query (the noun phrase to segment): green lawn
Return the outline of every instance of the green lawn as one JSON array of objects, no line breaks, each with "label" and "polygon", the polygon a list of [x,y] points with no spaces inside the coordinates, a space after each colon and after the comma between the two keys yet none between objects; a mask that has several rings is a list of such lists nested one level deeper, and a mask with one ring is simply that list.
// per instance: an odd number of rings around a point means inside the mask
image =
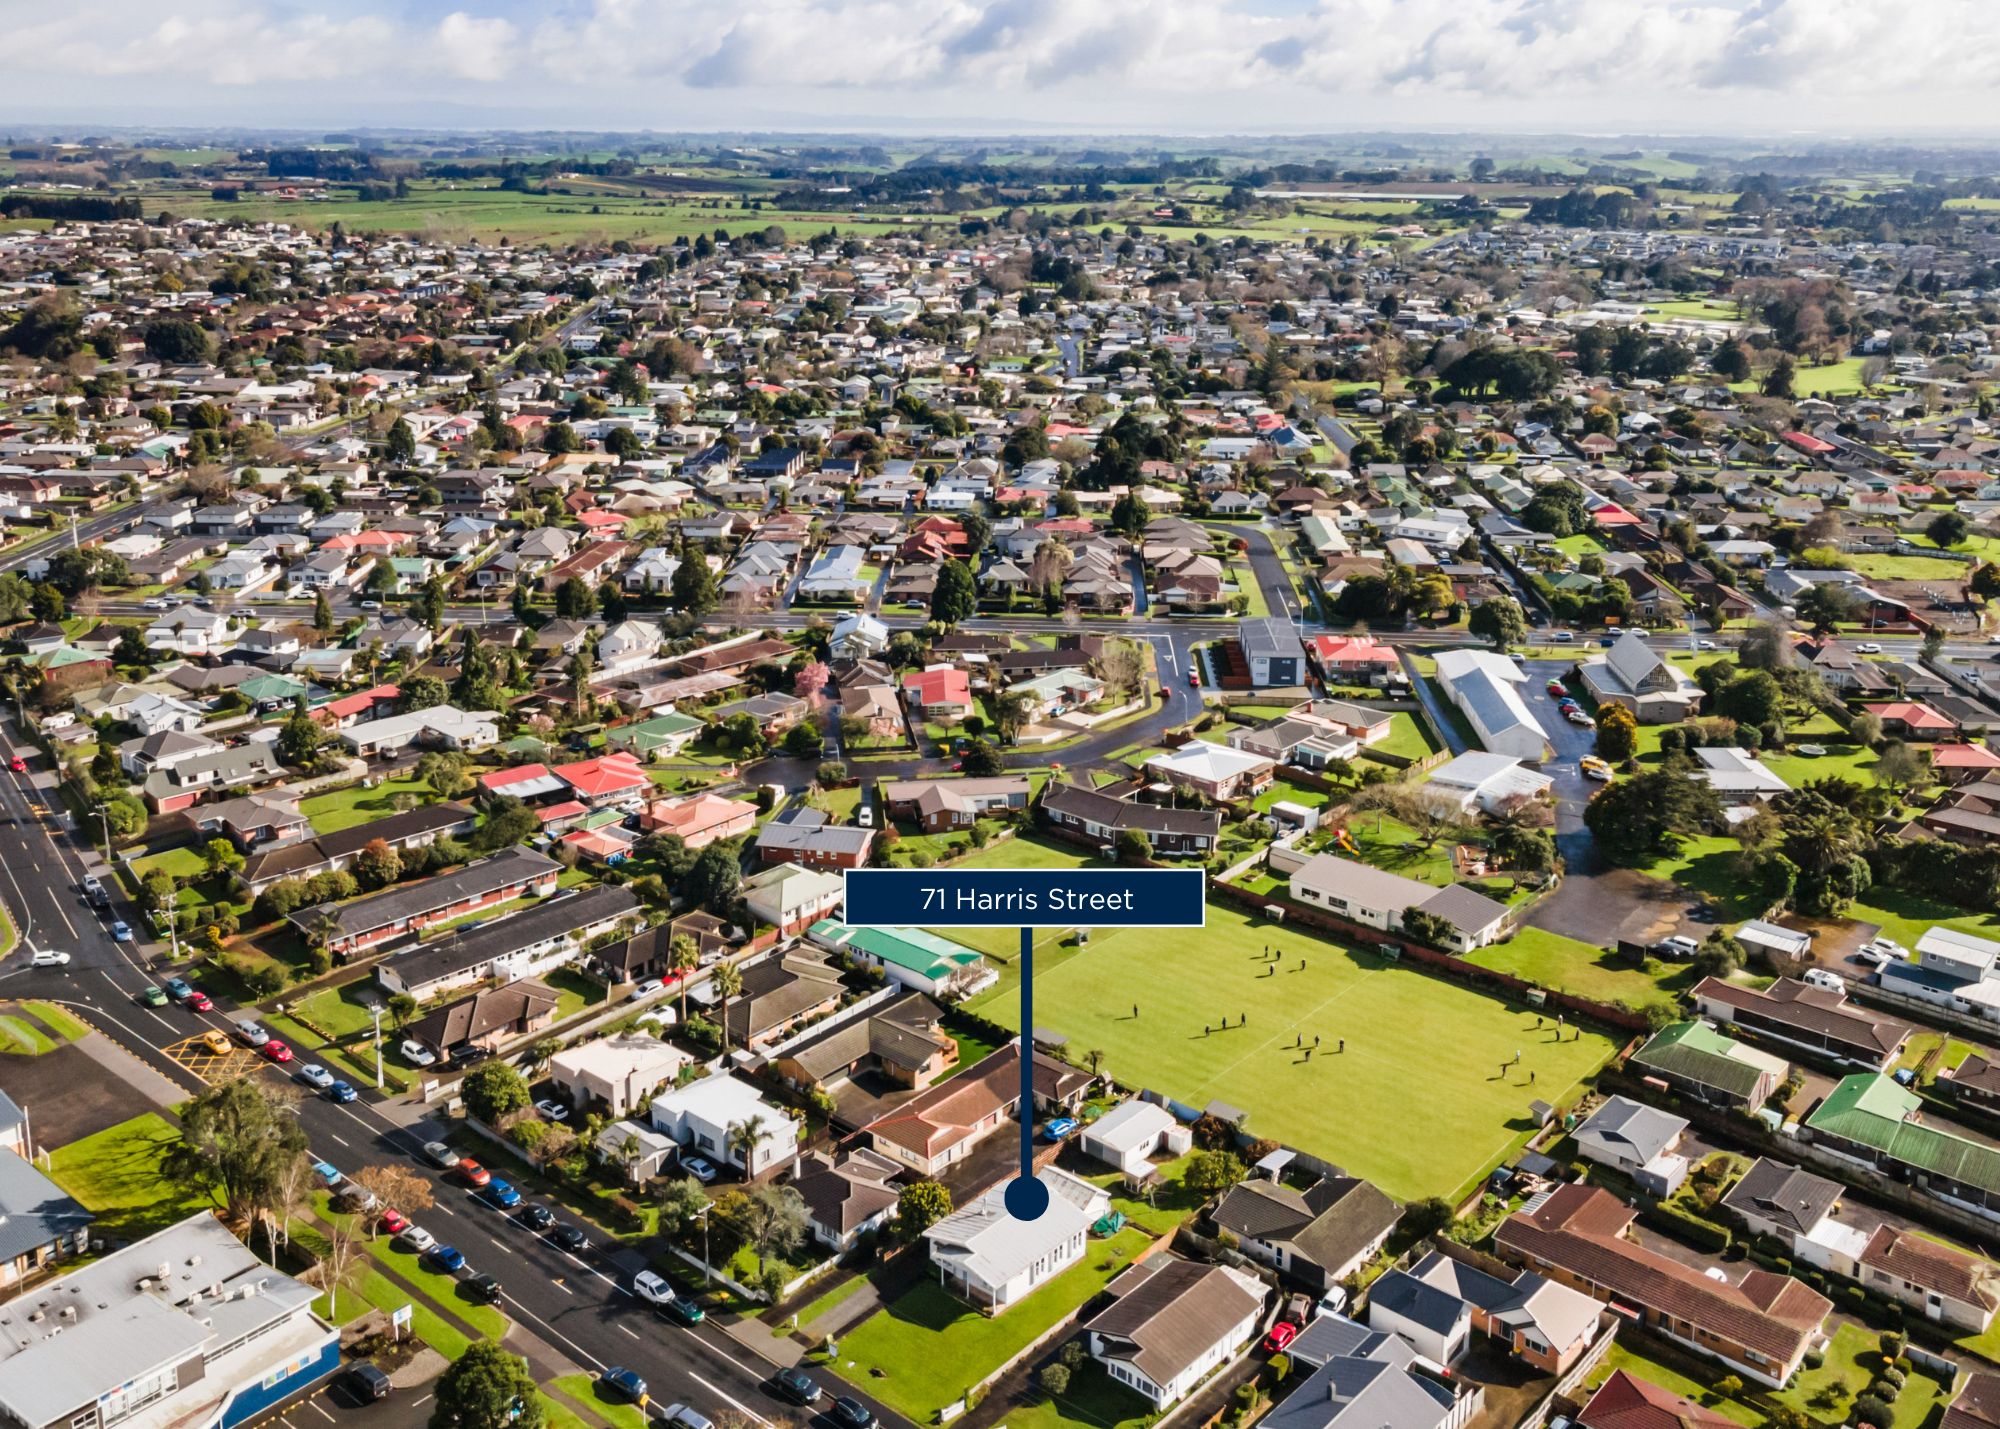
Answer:
[{"label": "green lawn", "polygon": [[[1850,1322],[1837,1325],[1821,1367],[1802,1369],[1787,1388],[1774,1394],[1778,1401],[1827,1424],[1841,1424],[1854,1397],[1869,1385],[1872,1367],[1879,1362],[1878,1336]],[[1893,1407],[1892,1429],[1921,1429],[1934,1406],[1944,1395],[1943,1387],[1928,1375],[1912,1371]],[[1837,1386],[1843,1393],[1836,1403],[1815,1403],[1823,1390]]]},{"label": "green lawn", "polygon": [[[967,1390],[1090,1299],[1149,1242],[1145,1233],[1129,1228],[1107,1241],[1090,1240],[1081,1261],[999,1315],[990,1317],[947,1293],[935,1280],[924,1280],[842,1337],[838,1373],[918,1423],[930,1423],[940,1408],[961,1398]],[[875,1368],[887,1372],[881,1377],[870,1376]]]},{"label": "green lawn", "polygon": [[321,1029],[336,1042],[372,1033],[373,1023],[369,1010],[370,1005],[386,1007],[386,997],[372,979],[364,978],[338,987],[322,989],[299,1003],[293,1009],[294,1014]]},{"label": "green lawn", "polygon": [[1882,580],[1928,580],[1961,581],[1968,575],[1971,568],[1965,563],[1941,557],[1908,556],[1892,554],[1850,554],[1843,557],[1844,564],[1865,577]]},{"label": "green lawn", "polygon": [[854,1276],[807,1304],[798,1314],[797,1319],[802,1329],[862,1290],[868,1283],[866,1276]]},{"label": "green lawn", "polygon": [[1478,949],[1466,957],[1471,963],[1531,980],[1541,986],[1613,1004],[1628,1004],[1641,1009],[1650,1005],[1673,1006],[1673,994],[1616,953],[1539,928],[1523,927],[1508,941]]},{"label": "green lawn", "polygon": [[183,847],[146,855],[132,861],[132,871],[141,882],[152,873],[163,871],[178,879],[195,879],[206,876],[208,865],[195,849]]},{"label": "green lawn", "polygon": [[[1841,778],[1872,788],[1876,782],[1872,772],[1879,760],[1875,752],[1863,746],[1793,737],[1790,747],[1794,752],[1762,754],[1759,761],[1794,789],[1812,781],[1830,778]],[[1828,751],[1825,755],[1814,757],[1796,753],[1796,745],[1801,742],[1818,743]]]},{"label": "green lawn", "polygon": [[[1066,1035],[1075,1050],[1102,1049],[1107,1071],[1120,1081],[1200,1105],[1215,1098],[1252,1111],[1248,1128],[1340,1164],[1402,1199],[1452,1194],[1484,1174],[1528,1135],[1527,1106],[1536,1098],[1559,1102],[1611,1055],[1611,1042],[1591,1032],[1559,1045],[1534,1029],[1535,1014],[1463,986],[1211,903],[1204,929],[1106,931],[1081,950],[1064,942],[1038,952],[1036,1022]],[[1018,1028],[1017,971],[1009,966],[997,986],[974,1000],[973,1011]],[[1309,1061],[1293,1042],[1322,1041]],[[1499,1071],[1518,1049],[1524,1057],[1517,1069]],[[1404,1134],[1420,1120],[1427,1130],[1421,1138]],[[1267,944],[1280,954],[1274,965],[1262,957]]]},{"label": "green lawn", "polygon": [[178,1221],[213,1203],[170,1187],[159,1177],[159,1160],[167,1148],[179,1142],[179,1132],[160,1115],[149,1112],[50,1152],[50,1177],[96,1216],[96,1231],[132,1239]]},{"label": "green lawn", "polygon": [[1875,887],[1848,907],[1847,916],[1854,920],[1879,924],[1883,935],[1908,947],[1933,926],[1943,926],[1985,938],[2000,939],[2000,914],[1971,912],[1961,907],[1936,901],[1921,895],[1884,887]]},{"label": "green lawn", "polygon": [[23,1004],[24,1009],[43,1031],[65,1042],[75,1041],[87,1035],[91,1029],[60,1006],[49,1002],[36,1000]]},{"label": "green lawn", "polygon": [[1649,875],[1679,885],[1719,903],[1726,921],[1741,921],[1763,912],[1764,900],[1743,887],[1736,870],[1741,849],[1735,840],[1716,836],[1682,838],[1678,852],[1639,870]]},{"label": "green lawn", "polygon": [[1135,1392],[1113,1380],[1095,1361],[1086,1361],[1072,1374],[1066,1393],[1056,1397],[1038,1396],[1034,1404],[1007,1410],[1007,1429],[1137,1429],[1157,1418],[1150,1403]]},{"label": "green lawn", "polygon": [[1252,807],[1261,812],[1268,812],[1272,805],[1279,802],[1287,802],[1310,808],[1322,808],[1333,801],[1334,796],[1328,792],[1295,784],[1281,777],[1252,801]]},{"label": "green lawn", "polygon": [[359,783],[305,799],[299,809],[311,822],[316,833],[326,834],[373,821],[396,811],[395,800],[398,794],[413,795],[419,803],[435,802],[437,796],[428,783],[413,776],[399,776],[380,781],[374,789],[364,788]]},{"label": "green lawn", "polygon": [[[1415,834],[1408,826],[1379,810],[1360,813],[1345,825],[1348,835],[1359,849],[1361,860],[1375,867],[1442,887],[1457,881],[1450,854],[1450,844],[1438,841],[1428,849],[1420,847]],[[1343,849],[1329,844],[1327,851],[1343,855]]]},{"label": "green lawn", "polygon": [[53,1050],[57,1043],[45,1031],[26,1018],[13,1015],[0,1014],[0,1054],[34,1056]]},{"label": "green lawn", "polygon": [[1417,716],[1405,711],[1397,711],[1391,717],[1391,732],[1387,738],[1367,747],[1414,760],[1420,760],[1437,751],[1437,745]]},{"label": "green lawn", "polygon": [[1700,1383],[1646,1356],[1626,1341],[1613,1343],[1600,1365],[1589,1373],[1585,1382],[1594,1389],[1620,1368],[1634,1377],[1698,1402],[1752,1429],[1764,1423],[1764,1416],[1748,1405],[1712,1394],[1705,1383]]},{"label": "green lawn", "polygon": [[579,1373],[552,1380],[548,1387],[583,1405],[618,1429],[646,1429],[647,1421],[645,1413],[636,1406],[602,1393],[594,1376],[587,1373]]},{"label": "green lawn", "polygon": [[1028,835],[1018,836],[975,852],[955,866],[959,868],[993,868],[1047,870],[1063,870],[1085,866],[1094,861],[1089,853],[1081,848]]}]

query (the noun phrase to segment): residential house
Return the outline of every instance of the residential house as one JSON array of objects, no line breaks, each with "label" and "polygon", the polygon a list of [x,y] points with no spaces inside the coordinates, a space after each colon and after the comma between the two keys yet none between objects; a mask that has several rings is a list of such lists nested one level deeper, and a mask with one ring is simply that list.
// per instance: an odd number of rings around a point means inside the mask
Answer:
[{"label": "residential house", "polygon": [[1430,772],[1422,786],[1425,796],[1443,807],[1467,815],[1474,810],[1487,815],[1496,815],[1523,804],[1531,804],[1548,799],[1554,779],[1529,768],[1512,756],[1469,750]]},{"label": "residential house", "polygon": [[[1004,1127],[1012,1127],[1020,1096],[1019,1043],[1015,1040],[995,1050],[980,1062],[900,1105],[892,1114],[865,1127],[871,1147],[920,1176],[935,1177],[970,1154],[979,1143]],[[1035,1051],[1032,1064],[1032,1084],[1037,1113],[1074,1112],[1093,1080],[1088,1074]]]},{"label": "residential house", "polygon": [[1090,1229],[1109,1209],[1109,1194],[1090,1183],[1051,1167],[1036,1176],[1048,1192],[1048,1208],[1034,1221],[1015,1218],[1005,1206],[1005,1183],[993,1186],[977,1200],[941,1219],[923,1233],[941,1284],[952,1293],[990,1313],[999,1314],[1083,1259]]},{"label": "residential house", "polygon": [[1032,782],[1026,775],[920,780],[883,780],[877,790],[889,819],[911,822],[928,834],[972,828],[980,818],[997,810],[1026,810],[1032,794]]},{"label": "residential house", "polygon": [[1277,1180],[1257,1179],[1242,1182],[1225,1192],[1209,1216],[1215,1227],[1236,1237],[1243,1253],[1319,1295],[1355,1274],[1379,1252],[1400,1216],[1400,1208],[1373,1185],[1354,1177],[1331,1175],[1302,1191]]},{"label": "residential house", "polygon": [[348,868],[364,847],[378,839],[397,852],[427,847],[441,838],[469,832],[478,821],[474,809],[455,801],[444,801],[389,815],[371,822],[300,841],[290,841],[249,852],[243,868],[235,875],[238,882],[252,896],[284,878],[310,878],[318,873]]},{"label": "residential house", "polygon": [[1217,803],[1249,799],[1271,785],[1275,777],[1276,761],[1264,755],[1203,740],[1190,740],[1178,749],[1149,758],[1144,767],[1149,776]]},{"label": "residential house", "polygon": [[812,925],[809,939],[819,947],[838,952],[860,965],[879,969],[893,982],[930,996],[951,996],[961,1000],[996,982],[998,973],[978,952],[926,929],[902,927],[851,927],[829,919]]},{"label": "residential house", "polygon": [[1591,1396],[1575,1420],[1585,1429],[1732,1429],[1738,1422],[1719,1410],[1635,1376],[1620,1368],[1613,1371]]},{"label": "residential house", "polygon": [[1051,827],[1091,843],[1107,853],[1113,849],[1120,834],[1130,831],[1145,835],[1154,857],[1207,857],[1216,845],[1223,816],[1216,809],[1177,809],[1144,803],[1096,790],[1059,778],[1051,778],[1043,792],[1040,806]]},{"label": "residential house", "polygon": [[555,860],[525,846],[515,845],[446,873],[389,887],[349,902],[314,905],[292,914],[290,920],[306,940],[318,939],[340,961],[391,940],[419,935],[425,928],[466,919],[523,898],[548,898],[556,892],[563,866]]},{"label": "residential house", "polygon": [[651,1126],[680,1145],[684,1156],[697,1156],[738,1170],[750,1181],[784,1170],[796,1160],[803,1127],[787,1110],[726,1070],[722,1070],[657,1096],[650,1105]]},{"label": "residential house", "polygon": [[1289,890],[1293,900],[1327,911],[1347,921],[1388,932],[1404,931],[1404,913],[1412,908],[1444,921],[1446,943],[1454,951],[1466,951],[1492,943],[1500,935],[1507,911],[1505,906],[1457,884],[1441,888],[1332,854],[1315,854],[1290,875]]},{"label": "residential house", "polygon": [[820,1151],[803,1156],[789,1183],[805,1204],[808,1226],[815,1241],[838,1255],[852,1249],[861,1238],[885,1228],[896,1216],[900,1193],[892,1181],[901,1168],[865,1149],[857,1149],[835,1157]]},{"label": "residential house", "polygon": [[1922,1314],[1925,1319],[1963,1335],[1980,1335],[1989,1327],[2000,1304],[2000,1268],[1986,1259],[1898,1227],[1884,1224],[1877,1227],[1859,1258],[1859,1278],[1865,1286]]},{"label": "residential house", "polygon": [[1578,1156],[1621,1173],[1655,1196],[1664,1197],[1676,1190],[1688,1175],[1689,1161],[1674,1150],[1689,1127],[1688,1120],[1620,1095],[1608,1097],[1573,1134]]},{"label": "residential house", "polygon": [[557,1052],[546,1063],[549,1081],[579,1110],[601,1103],[613,1116],[622,1118],[647,1106],[658,1092],[674,1083],[691,1061],[686,1054],[659,1039],[636,1032],[624,1032],[598,1040],[581,1042]]},{"label": "residential house", "polygon": [[790,808],[771,819],[759,833],[754,845],[758,856],[767,864],[790,863],[817,869],[847,869],[864,867],[875,836],[872,830],[833,824],[825,813],[803,805]]},{"label": "residential house", "polygon": [[491,980],[504,982],[542,975],[573,960],[590,939],[641,918],[639,900],[625,887],[600,885],[542,901],[532,907],[396,954],[375,966],[376,980],[391,993],[405,992],[422,1002],[457,988]]},{"label": "residential house", "polygon": [[780,938],[795,937],[840,908],[844,900],[844,879],[837,875],[786,862],[761,870],[743,882],[742,891],[749,914],[759,922],[773,926]]},{"label": "residential house", "polygon": [[1527,680],[1525,673],[1510,660],[1490,652],[1464,649],[1442,651],[1435,662],[1438,684],[1466,717],[1483,749],[1535,763],[1544,758],[1548,745],[1546,733],[1521,697],[1518,687]]},{"label": "residential house", "polygon": [[1251,686],[1260,689],[1304,686],[1306,682],[1306,652],[1293,621],[1268,617],[1243,619],[1238,625],[1237,640],[1248,668]]},{"label": "residential house", "polygon": [[1135,1391],[1161,1411],[1180,1401],[1213,1371],[1233,1358],[1254,1338],[1267,1293],[1265,1286],[1248,1273],[1217,1265],[1205,1265],[1158,1254],[1124,1271],[1105,1288],[1112,1303],[1084,1325],[1086,1349],[1111,1378]]},{"label": "residential house", "polygon": [[695,849],[748,832],[755,826],[758,811],[754,803],[704,792],[676,799],[654,801],[644,806],[639,815],[639,828],[646,833],[668,833],[680,837],[688,849]]},{"label": "residential house", "polygon": [[1795,979],[1781,978],[1761,990],[1707,977],[1691,993],[1698,1014],[1719,1023],[1729,1024],[1770,1041],[1802,1049],[1832,1060],[1882,1070],[1897,1058],[1914,1031],[1908,1024],[1847,1002],[1843,991],[1816,987]]},{"label": "residential house", "polygon": [[929,1085],[958,1062],[957,1041],[942,1030],[943,1011],[926,995],[912,992],[861,1015],[837,1022],[824,1032],[772,1054],[772,1069],[790,1085],[804,1090],[834,1088],[862,1072],[898,1088],[915,1089]]},{"label": "residential house", "polygon": [[840,1004],[843,990],[837,973],[819,955],[801,951],[758,961],[742,970],[742,990],[730,999],[723,1015],[731,1044],[756,1051],[782,1039],[799,1026],[830,1013]]},{"label": "residential house", "polygon": [[[0,1150],[0,1293],[9,1294],[40,1273],[90,1249],[91,1213],[26,1158],[34,1153],[22,1135],[19,1145]],[[0,1374],[4,1374],[4,1361],[0,1361]]]},{"label": "residential house", "polygon": [[1628,1066],[1665,1084],[1675,1092],[1709,1104],[1751,1113],[1763,1108],[1789,1073],[1786,1061],[1726,1035],[1707,1022],[1690,1019],[1665,1026],[1629,1058]]},{"label": "residential house", "polygon": [[554,989],[530,978],[482,991],[428,1012],[403,1028],[402,1037],[425,1047],[435,1056],[447,1062],[471,1049],[490,1052],[509,1042],[540,1032],[553,1023],[561,995]]},{"label": "residential house", "polygon": [[2000,1149],[1956,1132],[1943,1118],[1930,1115],[1918,1094],[1873,1071],[1843,1077],[1802,1123],[1801,1134],[1817,1148],[1871,1168],[1946,1202],[1989,1217],[2000,1217]]}]

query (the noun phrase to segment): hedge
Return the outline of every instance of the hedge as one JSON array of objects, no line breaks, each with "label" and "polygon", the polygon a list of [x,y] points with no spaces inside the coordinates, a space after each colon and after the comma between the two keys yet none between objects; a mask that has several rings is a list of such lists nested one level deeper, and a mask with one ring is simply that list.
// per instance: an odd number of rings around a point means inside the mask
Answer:
[{"label": "hedge", "polygon": [[1728,1248],[1733,1238],[1730,1230],[1709,1220],[1693,1215],[1673,1205],[1665,1203],[1648,1208],[1640,1218],[1658,1230],[1694,1244],[1696,1248],[1719,1254]]}]

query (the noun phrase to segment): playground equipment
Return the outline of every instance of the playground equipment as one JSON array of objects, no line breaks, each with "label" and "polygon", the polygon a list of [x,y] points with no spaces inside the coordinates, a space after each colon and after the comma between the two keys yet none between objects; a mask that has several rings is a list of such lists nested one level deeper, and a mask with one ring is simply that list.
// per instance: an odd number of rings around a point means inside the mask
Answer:
[{"label": "playground equipment", "polygon": [[1361,852],[1349,834],[1345,827],[1338,827],[1333,832],[1332,843],[1342,851],[1357,858],[1361,858]]}]

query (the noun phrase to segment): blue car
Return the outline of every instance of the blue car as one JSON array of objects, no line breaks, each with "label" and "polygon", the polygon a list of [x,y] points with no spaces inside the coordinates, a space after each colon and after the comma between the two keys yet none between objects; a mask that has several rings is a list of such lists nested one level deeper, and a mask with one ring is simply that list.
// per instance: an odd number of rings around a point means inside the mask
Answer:
[{"label": "blue car", "polygon": [[507,1182],[495,1177],[477,1193],[481,1198],[497,1208],[504,1210],[510,1210],[520,1205],[522,1198],[519,1192]]},{"label": "blue car", "polygon": [[191,984],[181,977],[169,977],[164,981],[163,985],[169,997],[176,1002],[186,1002],[193,997],[195,990]]},{"label": "blue car", "polygon": [[126,922],[113,920],[110,930],[115,942],[132,942],[134,937],[131,927]]},{"label": "blue car", "polygon": [[1045,1124],[1043,1135],[1047,1141],[1056,1142],[1065,1139],[1077,1129],[1079,1123],[1075,1118],[1060,1117]]},{"label": "blue car", "polygon": [[441,1245],[432,1248],[426,1256],[433,1267],[447,1273],[454,1273],[463,1268],[466,1262],[464,1254],[453,1246]]},{"label": "blue car", "polygon": [[348,1081],[336,1079],[326,1089],[325,1094],[328,1099],[336,1103],[349,1103],[358,1100],[358,1092]]},{"label": "blue car", "polygon": [[600,1379],[600,1384],[613,1395],[632,1403],[644,1404],[648,1396],[647,1382],[634,1371],[621,1367],[615,1367],[605,1370]]}]

